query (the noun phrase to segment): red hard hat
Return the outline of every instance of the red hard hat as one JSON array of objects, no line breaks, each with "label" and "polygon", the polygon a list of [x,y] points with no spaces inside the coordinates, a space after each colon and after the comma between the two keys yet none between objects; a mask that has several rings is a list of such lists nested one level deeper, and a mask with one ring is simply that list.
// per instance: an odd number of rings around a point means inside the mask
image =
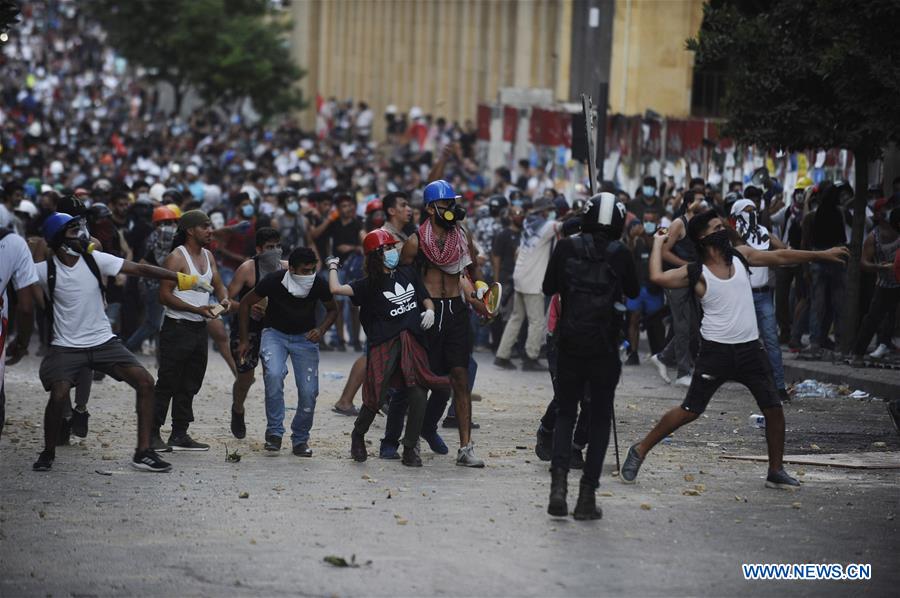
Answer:
[{"label": "red hard hat", "polygon": [[399,242],[394,236],[388,232],[382,229],[377,229],[368,233],[364,238],[363,245],[365,254],[369,254],[388,244],[392,246]]},{"label": "red hard hat", "polygon": [[374,199],[367,204],[365,209],[365,213],[369,214],[375,211],[383,210],[383,202],[379,199]]},{"label": "red hard hat", "polygon": [[165,206],[159,206],[154,209],[152,215],[152,222],[155,223],[162,221],[173,220],[178,220],[178,216],[169,208]]}]

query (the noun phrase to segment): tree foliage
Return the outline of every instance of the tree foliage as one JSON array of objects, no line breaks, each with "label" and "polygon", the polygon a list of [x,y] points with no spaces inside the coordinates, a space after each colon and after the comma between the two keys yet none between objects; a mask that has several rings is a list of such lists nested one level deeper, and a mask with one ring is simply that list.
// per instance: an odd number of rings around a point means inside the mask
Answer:
[{"label": "tree foliage", "polygon": [[243,99],[250,99],[255,109],[265,117],[306,107],[301,92],[293,86],[306,74],[292,60],[283,39],[291,25],[268,11],[266,0],[163,0],[124,2],[120,0],[90,0],[91,13],[105,28],[110,44],[128,61],[146,68],[151,79],[169,82],[175,89],[177,108],[188,88],[193,88],[210,104],[233,108]]},{"label": "tree foliage", "polygon": [[688,49],[695,51],[697,67],[724,67],[726,78],[725,111],[728,121],[724,132],[742,142],[778,149],[803,149],[811,147],[845,147],[877,158],[888,141],[900,141],[900,110],[896,109],[900,90],[900,35],[896,32],[900,17],[900,0],[868,0],[859,3],[842,0],[714,0],[705,6],[703,23],[697,37],[687,41]]}]

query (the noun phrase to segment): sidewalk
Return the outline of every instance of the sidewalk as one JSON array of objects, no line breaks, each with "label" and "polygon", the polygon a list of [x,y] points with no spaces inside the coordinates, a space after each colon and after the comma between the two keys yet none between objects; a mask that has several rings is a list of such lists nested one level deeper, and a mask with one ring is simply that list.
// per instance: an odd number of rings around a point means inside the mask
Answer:
[{"label": "sidewalk", "polygon": [[829,361],[814,361],[798,360],[796,354],[783,352],[785,378],[788,383],[811,379],[834,384],[845,384],[854,389],[864,390],[874,397],[889,400],[900,398],[900,371],[893,369],[882,369],[873,367],[855,368],[843,363],[833,363]]}]

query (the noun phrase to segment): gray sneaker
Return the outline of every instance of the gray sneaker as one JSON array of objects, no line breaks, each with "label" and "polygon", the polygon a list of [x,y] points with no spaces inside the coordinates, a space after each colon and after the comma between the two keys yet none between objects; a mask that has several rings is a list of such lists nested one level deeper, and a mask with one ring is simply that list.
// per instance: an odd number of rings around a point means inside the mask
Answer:
[{"label": "gray sneaker", "polygon": [[470,442],[469,444],[459,449],[456,464],[460,466],[476,468],[484,468],[484,461],[476,457],[474,450],[474,443]]},{"label": "gray sneaker", "polygon": [[623,483],[630,484],[634,483],[643,460],[638,454],[636,448],[637,444],[630,446],[625,460],[621,467],[620,473],[619,477]]}]

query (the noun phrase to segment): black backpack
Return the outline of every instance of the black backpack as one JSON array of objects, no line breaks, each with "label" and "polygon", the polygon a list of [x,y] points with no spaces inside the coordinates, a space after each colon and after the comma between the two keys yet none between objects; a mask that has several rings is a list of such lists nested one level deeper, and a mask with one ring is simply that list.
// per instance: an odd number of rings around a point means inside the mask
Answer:
[{"label": "black backpack", "polygon": [[[48,256],[47,263],[47,282],[48,292],[47,296],[48,302],[46,309],[49,341],[53,339],[54,309],[53,302],[56,279],[55,255],[52,254]],[[90,270],[97,280],[104,303],[106,303],[106,290],[101,273],[94,257],[88,253],[80,255]]]},{"label": "black backpack", "polygon": [[562,315],[558,326],[560,349],[583,356],[596,356],[615,352],[621,327],[621,315],[615,308],[615,303],[621,300],[622,294],[621,282],[606,258],[606,249],[599,252],[591,235],[583,234],[571,238],[576,256],[566,260],[565,267],[566,293],[562,308]]}]

